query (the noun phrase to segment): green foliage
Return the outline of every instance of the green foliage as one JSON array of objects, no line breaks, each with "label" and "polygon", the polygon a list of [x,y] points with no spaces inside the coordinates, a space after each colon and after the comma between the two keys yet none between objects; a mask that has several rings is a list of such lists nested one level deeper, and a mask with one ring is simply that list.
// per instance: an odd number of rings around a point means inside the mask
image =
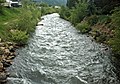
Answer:
[{"label": "green foliage", "polygon": [[48,4],[44,3],[40,3],[39,6],[42,7],[49,7]]},{"label": "green foliage", "polygon": [[88,24],[90,24],[92,26],[96,24],[107,24],[111,22],[111,20],[110,16],[106,15],[91,15],[91,16],[87,18]]},{"label": "green foliage", "polygon": [[5,0],[0,0],[0,4],[1,3],[5,2]]},{"label": "green foliage", "polygon": [[99,15],[98,18],[98,23],[101,24],[105,24],[110,22],[111,20],[110,16],[106,15]]},{"label": "green foliage", "polygon": [[2,10],[3,7],[3,2],[4,4],[5,0],[0,0],[0,14],[4,13],[3,12],[3,8]]},{"label": "green foliage", "polygon": [[20,10],[20,14],[18,18],[17,17],[16,21],[12,22],[12,24],[10,24],[12,30],[13,29],[17,29],[23,31],[27,31],[25,32],[29,33],[35,30],[36,23],[38,22],[38,17],[39,19],[41,12],[40,14],[40,10],[35,7],[32,7],[35,5],[29,5],[28,7],[22,8]]},{"label": "green foliage", "polygon": [[71,15],[70,20],[75,26],[76,24],[81,22],[86,15],[87,17],[87,10],[88,4],[86,3],[80,3],[77,5],[76,6],[73,10],[72,8],[72,12]]},{"label": "green foliage", "polygon": [[[3,8],[3,12],[1,16],[0,14],[0,38],[2,38],[4,40],[8,40],[7,36],[8,38],[9,35],[8,34],[10,26],[9,26],[13,21],[13,20],[17,19],[18,15],[20,12],[19,10],[21,9],[12,8],[8,9],[10,8]],[[6,32],[7,32],[7,33],[6,34]]]},{"label": "green foliage", "polygon": [[89,17],[88,17],[87,21],[89,25],[90,24],[92,26],[96,24],[98,21],[98,16],[97,15],[93,15]]},{"label": "green foliage", "polygon": [[96,41],[98,42],[102,42],[106,41],[107,37],[105,34],[100,34],[100,35],[96,37]]},{"label": "green foliage", "polygon": [[110,46],[112,47],[113,53],[120,55],[120,30],[115,30],[116,34],[115,32],[115,37],[110,39],[109,42]]},{"label": "green foliage", "polygon": [[114,8],[116,9],[112,11],[114,12],[111,17],[112,21],[112,24],[118,28],[120,29],[120,7],[116,7],[118,8]]},{"label": "green foliage", "polygon": [[56,13],[57,11],[58,10],[52,7],[41,7],[41,14],[42,16],[47,14]]},{"label": "green foliage", "polygon": [[[94,15],[99,12],[97,10],[97,9],[94,3],[90,1],[88,3],[87,13],[88,11],[88,16]],[[87,3],[87,2],[86,1],[86,3]]]},{"label": "green foliage", "polygon": [[32,20],[31,14],[32,15],[30,11],[26,11],[28,12],[23,13],[17,22],[16,21],[12,27],[13,28],[23,31],[25,31],[29,33],[34,30],[35,24],[34,26],[33,20],[35,19]]},{"label": "green foliage", "polygon": [[[70,5],[68,6],[69,8],[66,7],[61,7],[60,15],[61,17],[71,22],[73,25],[75,25],[79,23],[88,15],[88,3],[86,1],[81,1],[81,0],[79,1],[79,0],[75,0],[75,1],[69,0],[68,4],[67,5]],[[73,4],[75,2],[75,4],[73,6],[71,6],[71,4]],[[78,2],[77,4],[76,2]],[[70,7],[69,6],[70,6]],[[72,7],[72,8],[71,8]]]},{"label": "green foliage", "polygon": [[[5,41],[12,41],[16,42],[20,44],[23,44],[27,42],[28,36],[30,33],[31,32],[35,30],[35,27],[40,17],[41,13],[40,9],[35,5],[37,4],[31,4],[33,3],[29,4],[23,7],[19,8],[4,8],[3,13],[4,14],[0,16],[0,38],[1,38]],[[16,30],[16,31],[11,33],[10,30]]]},{"label": "green foliage", "polygon": [[67,6],[70,8],[75,7],[75,5],[80,1],[76,0],[67,0]]},{"label": "green foliage", "polygon": [[27,32],[25,32],[18,30],[11,30],[9,37],[10,41],[15,42],[19,44],[26,44],[26,43],[28,39],[28,37]]},{"label": "green foliage", "polygon": [[59,14],[60,14],[60,17],[65,19],[68,20],[69,20],[70,16],[71,16],[71,12],[69,8],[67,7],[62,6]]},{"label": "green foliage", "polygon": [[88,33],[90,31],[90,27],[88,23],[86,22],[82,22],[84,23],[78,23],[76,27],[77,29],[81,31],[81,33]]},{"label": "green foliage", "polygon": [[114,31],[114,37],[109,40],[109,43],[112,48],[113,52],[116,54],[120,55],[120,7],[117,8],[116,7],[114,11],[113,9],[113,13],[111,17],[112,21],[112,24],[115,30]]}]

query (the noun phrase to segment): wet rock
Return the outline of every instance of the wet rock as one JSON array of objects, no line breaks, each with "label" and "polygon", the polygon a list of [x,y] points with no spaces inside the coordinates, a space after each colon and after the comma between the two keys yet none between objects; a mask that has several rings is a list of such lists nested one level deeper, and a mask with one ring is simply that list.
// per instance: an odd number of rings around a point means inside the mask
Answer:
[{"label": "wet rock", "polygon": [[2,42],[2,39],[0,37],[0,42]]},{"label": "wet rock", "polygon": [[0,61],[0,72],[2,72],[4,68],[2,63]]},{"label": "wet rock", "polygon": [[70,84],[88,84],[86,81],[77,76],[73,77],[71,77],[70,82]]},{"label": "wet rock", "polygon": [[7,74],[3,72],[1,73],[0,74],[0,84],[4,83],[8,80],[6,80],[7,78]]},{"label": "wet rock", "polygon": [[7,59],[10,60],[14,59],[16,57],[14,56],[8,56]]},{"label": "wet rock", "polygon": [[4,54],[4,53],[2,49],[0,49],[0,55]]},{"label": "wet rock", "polygon": [[5,50],[5,47],[0,47],[1,50]]},{"label": "wet rock", "polygon": [[40,22],[39,21],[38,26],[43,26],[44,24]]},{"label": "wet rock", "polygon": [[15,48],[13,46],[9,46],[10,53],[11,52],[15,52]]},{"label": "wet rock", "polygon": [[8,61],[10,60],[5,60],[2,62],[4,67],[8,67],[12,65],[12,60]]},{"label": "wet rock", "polygon": [[4,60],[9,56],[6,55],[2,55],[2,60]]},{"label": "wet rock", "polygon": [[13,42],[7,42],[5,43],[9,45],[7,46],[12,46],[13,44]]},{"label": "wet rock", "polygon": [[10,72],[9,77],[13,77],[14,78],[18,77],[17,73],[15,72]]},{"label": "wet rock", "polygon": [[16,56],[16,53],[15,52],[11,52],[10,55],[11,56]]},{"label": "wet rock", "polygon": [[2,62],[2,56],[0,56],[0,62]]},{"label": "wet rock", "polygon": [[13,46],[9,46],[9,48],[10,50],[14,48]]},{"label": "wet rock", "polygon": [[8,60],[7,58],[6,62],[10,64],[12,64],[13,61],[12,60]]},{"label": "wet rock", "polygon": [[4,47],[5,45],[5,43],[0,43],[0,47]]},{"label": "wet rock", "polygon": [[9,49],[5,49],[5,52],[3,52],[7,55],[11,54],[10,53]]}]

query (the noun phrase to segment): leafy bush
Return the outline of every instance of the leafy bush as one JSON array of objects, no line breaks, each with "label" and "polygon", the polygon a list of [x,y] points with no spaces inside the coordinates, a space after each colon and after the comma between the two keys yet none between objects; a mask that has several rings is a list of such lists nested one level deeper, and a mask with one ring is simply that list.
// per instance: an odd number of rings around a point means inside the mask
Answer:
[{"label": "leafy bush", "polygon": [[111,19],[112,19],[112,23],[115,27],[119,28],[120,26],[120,7],[116,7],[118,8],[114,8],[116,9],[112,11],[115,13],[112,14]]},{"label": "leafy bush", "polygon": [[41,7],[41,14],[42,16],[47,14],[56,13],[57,11],[58,10],[52,7]]},{"label": "leafy bush", "polygon": [[64,19],[69,20],[69,19],[71,15],[71,10],[67,7],[62,6],[60,12],[60,17]]},{"label": "leafy bush", "polygon": [[98,16],[97,15],[93,15],[89,17],[88,18],[87,22],[88,20],[88,24],[90,24],[92,26],[98,22]]},{"label": "leafy bush", "polygon": [[79,3],[79,5],[78,3],[74,9],[72,9],[71,17],[70,15],[70,21],[75,25],[83,20],[83,19],[87,14],[87,10],[88,4],[86,3]]},{"label": "leafy bush", "polygon": [[111,17],[112,21],[112,24],[114,28],[114,37],[109,40],[109,43],[112,48],[113,52],[118,55],[120,55],[120,7],[117,8],[116,7],[114,11],[113,9],[113,13]]},{"label": "leafy bush", "polygon": [[5,0],[0,0],[0,14],[4,13],[3,12],[3,8],[2,10],[3,7],[3,2],[4,4]]},{"label": "leafy bush", "polygon": [[19,44],[26,44],[28,39],[28,37],[27,33],[19,30],[11,30],[9,37],[10,41],[15,42]]},{"label": "leafy bush", "polygon": [[90,25],[89,27],[88,23],[84,22],[82,23],[78,23],[76,27],[77,29],[81,31],[81,33],[88,33],[90,30]]},{"label": "leafy bush", "polygon": [[44,3],[40,3],[39,5],[38,3],[38,6],[43,7],[49,7],[48,4]]},{"label": "leafy bush", "polygon": [[[35,5],[37,4],[30,3],[28,4],[25,5],[25,6],[18,8],[6,8],[4,7],[2,16],[0,13],[0,39],[1,37],[3,41],[11,41],[15,42],[19,44],[25,44],[27,42],[28,36],[30,33],[31,32],[35,30],[35,27],[40,17],[41,13],[40,9]],[[10,30],[15,30],[12,32],[10,32]],[[24,0],[27,1],[29,2],[29,0]]]},{"label": "leafy bush", "polygon": [[116,30],[115,33],[116,31],[115,36],[115,37],[110,39],[108,43],[109,43],[112,48],[114,54],[115,53],[119,55],[120,55],[120,30]]},{"label": "leafy bush", "polygon": [[13,29],[17,29],[22,31],[26,31],[28,34],[36,29],[35,28],[35,27],[38,21],[38,17],[39,19],[41,12],[40,14],[40,10],[35,7],[31,6],[26,7],[28,8],[21,8],[20,10],[20,14],[18,18],[10,24],[12,30]]},{"label": "leafy bush", "polygon": [[99,16],[98,17],[98,22],[99,24],[103,24],[106,23],[104,24],[109,23],[111,22],[111,20],[110,16],[106,15],[101,15]]}]

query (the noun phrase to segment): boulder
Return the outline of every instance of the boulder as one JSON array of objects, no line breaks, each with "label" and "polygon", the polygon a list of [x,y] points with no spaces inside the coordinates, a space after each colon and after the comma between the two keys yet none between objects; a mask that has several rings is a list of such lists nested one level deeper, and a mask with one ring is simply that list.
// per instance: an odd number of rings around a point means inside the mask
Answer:
[{"label": "boulder", "polygon": [[11,53],[10,52],[9,49],[5,49],[4,53],[7,55]]},{"label": "boulder", "polygon": [[4,53],[2,49],[0,49],[0,55],[4,54]]},{"label": "boulder", "polygon": [[4,67],[10,67],[11,64],[12,66],[12,60],[5,60],[2,62]]},{"label": "boulder", "polygon": [[4,47],[5,45],[5,43],[0,43],[0,47]]},{"label": "boulder", "polygon": [[87,81],[84,80],[77,76],[73,77],[71,77],[69,83],[72,84],[88,84]]},{"label": "boulder", "polygon": [[13,46],[9,46],[10,53],[11,52],[15,52],[15,50]]},{"label": "boulder", "polygon": [[13,45],[13,42],[7,42],[5,43],[9,45],[9,46]]},{"label": "boulder", "polygon": [[0,37],[0,42],[2,42],[2,39]]},{"label": "boulder", "polygon": [[7,77],[6,73],[2,72],[1,74],[0,72],[0,84],[5,83],[7,80],[6,81]]},{"label": "boulder", "polygon": [[2,72],[4,68],[2,63],[0,61],[0,72]]},{"label": "boulder", "polygon": [[4,60],[9,56],[6,55],[2,55],[2,60]]},{"label": "boulder", "polygon": [[13,61],[11,60],[7,60],[9,59],[5,60],[7,63],[12,64]]},{"label": "boulder", "polygon": [[16,56],[15,52],[11,52],[10,55],[11,56]]},{"label": "boulder", "polygon": [[5,50],[5,47],[0,47],[1,50]]},{"label": "boulder", "polygon": [[7,59],[10,60],[15,58],[15,56],[8,56]]}]

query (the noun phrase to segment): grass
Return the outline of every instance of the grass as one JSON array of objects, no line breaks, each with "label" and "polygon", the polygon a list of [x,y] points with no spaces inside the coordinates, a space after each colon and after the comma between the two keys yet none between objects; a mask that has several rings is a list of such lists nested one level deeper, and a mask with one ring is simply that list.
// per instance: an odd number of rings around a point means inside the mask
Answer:
[{"label": "grass", "polygon": [[[25,43],[26,45],[26,42],[30,33],[33,32],[34,32],[35,28],[36,25],[41,16],[42,15],[51,14],[49,13],[59,12],[59,9],[55,9],[54,7],[42,7],[41,9],[34,4],[30,4],[27,6],[25,5],[24,7],[16,8],[4,8],[2,9],[2,13],[0,13],[0,38],[4,41],[10,41],[15,42],[19,44],[23,44],[22,45]],[[11,30],[13,31],[11,34]],[[12,36],[12,40],[11,38]]]},{"label": "grass", "polygon": [[8,32],[9,28],[9,26],[12,22],[18,18],[20,10],[19,8],[3,8],[3,11],[1,12],[3,12],[0,16],[0,38],[4,39],[5,41],[8,35],[9,34],[5,32]]},{"label": "grass", "polygon": [[[29,6],[25,8],[24,7],[18,8],[4,8],[2,9],[2,13],[0,15],[0,39],[1,37],[3,41],[11,41],[19,43],[19,42],[22,43],[27,43],[25,42],[26,40],[26,36],[27,38],[30,33],[31,32],[35,30],[35,26],[38,20],[38,17],[41,15],[39,10],[35,7],[30,5],[31,6]],[[16,34],[11,33],[10,30],[15,30],[14,33]],[[14,39],[13,37],[12,40],[10,36],[15,37],[13,36],[14,34],[16,38]],[[17,34],[23,34],[22,37],[19,35]],[[25,39],[22,38],[25,37]],[[22,39],[21,40],[21,41],[18,40]],[[20,39],[15,39],[18,38]],[[17,33],[16,31],[17,29]]]}]

